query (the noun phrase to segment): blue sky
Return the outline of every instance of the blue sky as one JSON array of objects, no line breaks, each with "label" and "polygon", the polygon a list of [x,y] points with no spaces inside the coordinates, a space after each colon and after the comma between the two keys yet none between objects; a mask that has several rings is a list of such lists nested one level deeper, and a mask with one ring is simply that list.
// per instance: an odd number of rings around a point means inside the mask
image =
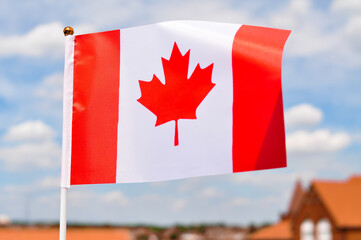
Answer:
[{"label": "blue sky", "polygon": [[361,2],[357,0],[312,1],[308,0],[254,1],[219,0],[147,1],[136,0],[132,1],[52,1],[46,0],[20,1],[0,0],[0,207],[0,215],[6,215],[15,220],[46,221],[57,221],[59,217],[59,185],[61,150],[62,112],[62,74],[64,66],[64,37],[61,31],[65,25],[72,25],[78,34],[129,27],[170,20],[186,19],[228,22],[291,29],[292,33],[284,49],[283,68],[283,89],[286,124],[288,168],[220,176],[196,178],[156,183],[75,186],[69,190],[68,220],[98,223],[146,223],[170,225],[176,223],[211,223],[246,224],[277,220],[280,213],[286,210],[295,180],[300,179],[306,187],[312,179],[347,179],[351,174],[361,174],[361,44]]}]

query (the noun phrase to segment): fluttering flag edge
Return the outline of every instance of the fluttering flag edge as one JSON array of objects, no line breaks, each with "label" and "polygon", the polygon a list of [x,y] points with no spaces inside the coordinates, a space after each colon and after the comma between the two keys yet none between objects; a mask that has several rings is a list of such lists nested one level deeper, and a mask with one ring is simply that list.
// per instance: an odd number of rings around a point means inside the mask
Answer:
[{"label": "fluttering flag edge", "polygon": [[69,188],[70,186],[71,155],[72,141],[71,142],[72,134],[72,117],[73,95],[73,77],[74,55],[74,42],[75,36],[70,35],[65,37],[65,59],[64,70],[63,93],[63,124],[62,147],[62,153],[61,176],[61,187]]}]

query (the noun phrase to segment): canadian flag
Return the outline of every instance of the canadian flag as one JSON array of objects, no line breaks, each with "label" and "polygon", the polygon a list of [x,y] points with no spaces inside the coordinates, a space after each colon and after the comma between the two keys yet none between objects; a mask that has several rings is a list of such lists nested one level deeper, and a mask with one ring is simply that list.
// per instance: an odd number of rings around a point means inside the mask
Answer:
[{"label": "canadian flag", "polygon": [[194,21],[174,21],[105,32],[66,37],[63,124],[62,187],[79,184],[116,183],[158,181],[198,176],[286,167],[286,158],[281,79],[282,51],[291,31],[245,25]]}]

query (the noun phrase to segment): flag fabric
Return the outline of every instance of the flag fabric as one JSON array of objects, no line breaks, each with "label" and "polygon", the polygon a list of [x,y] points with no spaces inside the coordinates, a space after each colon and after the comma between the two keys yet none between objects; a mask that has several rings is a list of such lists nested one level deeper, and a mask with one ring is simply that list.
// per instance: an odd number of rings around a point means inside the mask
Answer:
[{"label": "flag fabric", "polygon": [[284,167],[286,162],[285,138],[281,82],[281,71],[283,47],[290,33],[286,30],[235,24],[193,21],[173,21],[125,29],[66,37],[64,88],[62,176],[61,187],[83,184],[142,182],[157,181]]}]

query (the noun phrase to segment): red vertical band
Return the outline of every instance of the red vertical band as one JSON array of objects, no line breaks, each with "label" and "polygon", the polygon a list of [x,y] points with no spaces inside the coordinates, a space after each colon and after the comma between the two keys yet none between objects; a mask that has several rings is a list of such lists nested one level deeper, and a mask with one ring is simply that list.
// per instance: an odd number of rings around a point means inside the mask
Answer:
[{"label": "red vertical band", "polygon": [[119,91],[120,45],[120,30],[91,34],[81,35],[75,37],[74,55],[74,78],[72,138],[71,181],[71,185],[80,184],[111,183],[116,183],[117,140],[118,113]]},{"label": "red vertical band", "polygon": [[243,25],[236,34],[233,44],[232,56],[234,93],[233,114],[233,171],[235,172],[282,167],[286,167],[286,158],[284,125],[281,80],[281,76],[282,54],[284,45],[291,31]]}]

